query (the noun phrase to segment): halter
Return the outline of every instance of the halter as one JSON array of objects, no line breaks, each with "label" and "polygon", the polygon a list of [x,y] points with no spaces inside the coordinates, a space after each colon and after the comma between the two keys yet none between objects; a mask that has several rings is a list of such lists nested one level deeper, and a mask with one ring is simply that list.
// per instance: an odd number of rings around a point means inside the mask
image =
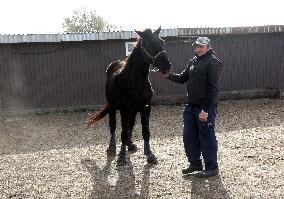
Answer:
[{"label": "halter", "polygon": [[142,44],[142,39],[141,42],[141,48],[144,52],[152,61],[152,63],[150,65],[150,70],[154,72],[157,72],[159,70],[155,65],[155,61],[162,53],[166,53],[164,50],[160,51],[155,55],[153,56],[144,48]]}]

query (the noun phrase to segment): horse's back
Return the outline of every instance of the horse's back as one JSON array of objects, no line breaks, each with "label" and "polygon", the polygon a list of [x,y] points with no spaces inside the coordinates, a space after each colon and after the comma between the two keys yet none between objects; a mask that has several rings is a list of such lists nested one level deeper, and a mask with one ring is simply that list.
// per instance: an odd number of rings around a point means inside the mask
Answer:
[{"label": "horse's back", "polygon": [[107,76],[114,75],[120,73],[123,68],[124,62],[125,61],[117,60],[115,61],[110,64],[109,65],[106,70],[106,72]]}]

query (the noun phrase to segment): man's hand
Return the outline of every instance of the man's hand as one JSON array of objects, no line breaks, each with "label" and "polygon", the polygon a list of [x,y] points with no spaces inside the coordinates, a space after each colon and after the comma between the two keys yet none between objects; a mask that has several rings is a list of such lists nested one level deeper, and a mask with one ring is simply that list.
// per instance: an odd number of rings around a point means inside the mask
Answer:
[{"label": "man's hand", "polygon": [[203,122],[207,122],[208,114],[209,113],[207,113],[202,110],[199,114],[199,120]]}]

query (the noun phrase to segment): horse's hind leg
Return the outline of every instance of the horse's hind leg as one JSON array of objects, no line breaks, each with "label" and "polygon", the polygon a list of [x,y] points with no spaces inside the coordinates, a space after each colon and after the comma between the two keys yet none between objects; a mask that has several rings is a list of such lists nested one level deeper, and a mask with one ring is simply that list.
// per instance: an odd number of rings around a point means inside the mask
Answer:
[{"label": "horse's hind leg", "polygon": [[149,122],[151,107],[150,105],[146,105],[141,111],[140,113],[141,115],[142,133],[144,141],[144,153],[147,157],[147,161],[148,163],[157,164],[157,159],[153,153],[152,152],[150,148],[150,142],[149,144],[150,138]]},{"label": "horse's hind leg", "polygon": [[133,113],[130,117],[129,124],[129,134],[127,139],[127,143],[128,151],[132,152],[136,152],[137,151],[137,147],[134,143],[133,145],[132,138],[133,128],[134,128],[136,116],[137,112]]},{"label": "horse's hind leg", "polygon": [[116,109],[113,107],[111,107],[109,111],[109,124],[110,132],[111,136],[109,146],[107,150],[107,155],[112,156],[116,155],[116,141],[115,137],[116,123]]},{"label": "horse's hind leg", "polygon": [[117,161],[117,165],[120,166],[126,164],[126,144],[128,139],[129,131],[129,125],[130,115],[128,111],[122,110],[120,111],[121,115],[121,128],[122,126],[121,139],[122,143],[120,151],[118,156],[119,156]]}]

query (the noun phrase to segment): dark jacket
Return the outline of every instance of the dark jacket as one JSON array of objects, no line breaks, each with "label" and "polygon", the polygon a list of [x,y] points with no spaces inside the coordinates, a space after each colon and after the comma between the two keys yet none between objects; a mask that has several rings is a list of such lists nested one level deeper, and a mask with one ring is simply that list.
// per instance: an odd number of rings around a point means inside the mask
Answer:
[{"label": "dark jacket", "polygon": [[183,83],[188,82],[187,87],[188,103],[190,104],[200,106],[206,113],[210,106],[217,105],[217,97],[219,90],[219,81],[221,73],[222,67],[220,61],[214,56],[214,52],[211,48],[207,53],[201,56],[200,57],[196,55],[193,59],[191,59],[185,70],[181,74],[176,74],[170,73],[168,79],[178,83]]}]

